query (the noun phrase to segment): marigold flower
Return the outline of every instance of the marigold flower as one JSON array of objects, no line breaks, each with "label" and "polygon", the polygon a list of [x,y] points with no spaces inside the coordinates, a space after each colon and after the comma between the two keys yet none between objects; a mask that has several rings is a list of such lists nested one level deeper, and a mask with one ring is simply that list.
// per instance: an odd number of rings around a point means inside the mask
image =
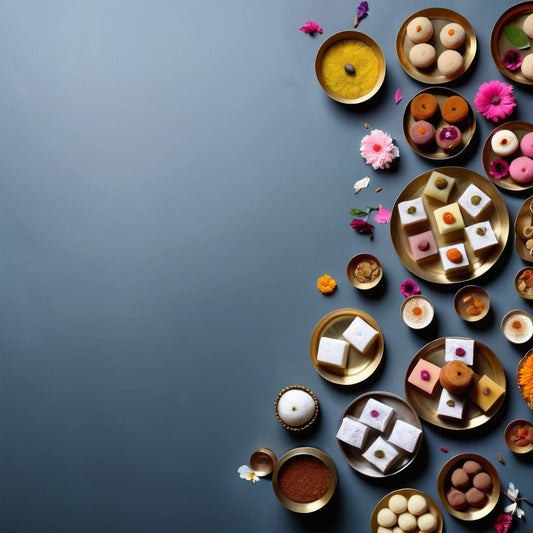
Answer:
[{"label": "marigold flower", "polygon": [[317,279],[317,287],[321,293],[326,294],[332,293],[336,289],[337,285],[336,281],[330,276],[325,274]]},{"label": "marigold flower", "polygon": [[518,375],[517,382],[522,395],[525,401],[529,404],[533,404],[533,357],[529,356],[520,366],[518,371]]},{"label": "marigold flower", "polygon": [[474,99],[474,103],[476,110],[486,118],[496,122],[504,118],[512,113],[513,109],[516,105],[513,92],[513,86],[493,79],[492,81],[484,83],[479,87],[479,90]]}]

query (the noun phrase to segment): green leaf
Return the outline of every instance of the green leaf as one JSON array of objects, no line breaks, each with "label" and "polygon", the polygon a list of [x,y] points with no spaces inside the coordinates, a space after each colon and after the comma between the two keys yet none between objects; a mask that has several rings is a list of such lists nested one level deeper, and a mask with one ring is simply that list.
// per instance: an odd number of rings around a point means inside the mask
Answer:
[{"label": "green leaf", "polygon": [[507,38],[511,44],[519,49],[523,49],[530,48],[529,38],[522,29],[516,26],[512,25],[508,25],[504,27],[504,32]]},{"label": "green leaf", "polygon": [[368,211],[369,212],[373,210],[377,210],[380,208],[376,207],[370,206],[367,205]]},{"label": "green leaf", "polygon": [[368,214],[369,212],[370,211],[363,210],[356,208],[352,208],[351,210],[350,208],[350,213],[354,216],[363,216]]}]

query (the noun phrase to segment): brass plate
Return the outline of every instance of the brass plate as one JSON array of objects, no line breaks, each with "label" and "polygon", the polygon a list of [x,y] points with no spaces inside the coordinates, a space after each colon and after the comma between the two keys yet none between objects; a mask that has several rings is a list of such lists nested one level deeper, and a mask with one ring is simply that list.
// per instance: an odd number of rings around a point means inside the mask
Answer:
[{"label": "brass plate", "polygon": [[415,458],[422,440],[422,435],[413,453],[404,452],[397,462],[393,464],[387,472],[383,473],[361,456],[365,449],[380,435],[385,439],[389,437],[396,420],[400,419],[418,428],[423,431],[421,421],[413,408],[401,397],[388,392],[375,391],[362,394],[350,403],[343,413],[338,424],[338,430],[344,417],[348,416],[359,418],[367,401],[372,398],[394,409],[394,414],[386,429],[383,433],[371,427],[363,451],[337,439],[338,444],[345,459],[352,468],[360,473],[373,478],[382,478],[391,476],[398,473],[408,467]]},{"label": "brass plate", "polygon": [[[403,23],[398,32],[396,40],[396,51],[401,65],[407,74],[416,80],[430,85],[447,83],[459,77],[468,70],[476,54],[477,44],[476,36],[473,28],[467,19],[454,11],[442,8],[427,8],[414,13]],[[414,44],[407,36],[407,27],[410,21],[419,16],[428,17],[433,22],[434,33],[428,43],[435,47],[437,58],[446,48],[440,43],[439,33],[446,24],[454,22],[464,27],[466,33],[465,42],[458,50],[464,57],[464,71],[453,77],[448,78],[441,74],[437,67],[437,60],[433,66],[423,69],[419,69],[413,66],[409,59],[409,53]]]},{"label": "brass plate", "polygon": [[[427,171],[410,182],[399,195],[393,207],[390,223],[390,229],[392,241],[397,254],[406,268],[420,278],[433,283],[446,284],[457,283],[475,279],[489,270],[496,262],[504,250],[509,234],[509,218],[506,205],[499,191],[487,180],[472,170],[460,167],[444,167],[434,169],[457,180],[451,193],[449,203],[455,202],[471,182],[492,198],[492,206],[488,212],[491,225],[498,240],[498,244],[491,249],[489,255],[475,256],[472,252],[467,241],[465,245],[472,268],[468,271],[454,277],[450,277],[445,274],[439,257],[421,265],[417,264],[411,256],[408,240],[408,236],[430,229],[433,231],[438,247],[452,243],[444,240],[437,230],[432,211],[436,208],[445,205],[435,200],[423,198],[429,221],[425,230],[420,229],[415,231],[402,229],[397,205],[401,202],[420,197],[432,170]],[[467,215],[463,214],[466,226],[475,222]]]},{"label": "brass plate", "polygon": [[[493,28],[491,35],[491,51],[492,57],[499,71],[505,76],[513,81],[524,84],[532,85],[533,81],[524,77],[520,69],[512,72],[503,65],[502,59],[506,51],[516,48],[507,39],[502,28],[510,24],[522,27],[524,21],[527,16],[533,12],[533,2],[527,1],[515,5],[506,10],[497,21]],[[533,52],[533,48],[522,50],[518,50],[523,58],[527,55]],[[533,40],[531,38],[529,43],[533,44]]]},{"label": "brass plate", "polygon": [[[310,354],[313,365],[319,374],[326,380],[336,384],[349,385],[359,383],[371,376],[378,367],[384,353],[384,340],[380,327],[372,317],[364,312],[356,309],[344,308],[332,312],[323,317],[314,328],[310,341]],[[345,369],[338,369],[322,366],[317,362],[318,346],[322,336],[345,340],[342,334],[358,315],[380,333],[366,354],[362,354],[352,346],[350,346],[347,365]]]},{"label": "brass plate", "polygon": [[528,262],[533,262],[533,257],[525,245],[526,239],[521,235],[525,227],[533,225],[533,196],[531,196],[522,205],[515,219],[514,225],[515,237],[515,249],[520,258]]},{"label": "brass plate", "polygon": [[[524,356],[520,361],[517,368],[517,372],[516,377],[518,383],[518,381],[519,373],[521,369],[526,362],[533,354],[533,349],[530,349]],[[533,402],[528,402],[524,396],[524,392],[523,392],[521,387],[519,385],[519,389],[524,400],[528,406],[529,408],[533,410]]]},{"label": "brass plate", "polygon": [[[315,61],[315,72],[318,80],[322,88],[327,95],[334,100],[341,103],[352,104],[357,104],[365,102],[371,98],[378,92],[382,85],[385,77],[386,69],[386,64],[384,55],[382,51],[375,41],[367,35],[357,31],[350,30],[340,32],[333,35],[326,39],[319,49]],[[342,40],[354,40],[362,42],[372,49],[378,60],[379,69],[378,78],[374,87],[367,93],[357,98],[346,98],[334,92],[326,83],[322,74],[322,62],[324,54],[330,46]]]},{"label": "brass plate", "polygon": [[436,517],[437,521],[437,527],[431,532],[436,533],[442,533],[444,521],[440,509],[433,499],[427,494],[419,490],[408,488],[396,490],[388,494],[379,501],[374,510],[371,516],[371,533],[378,533],[379,526],[377,522],[377,516],[380,510],[388,507],[388,503],[391,497],[398,494],[403,496],[408,499],[414,495],[419,495],[424,497],[428,504],[428,511]]},{"label": "brass plate", "polygon": [[[437,486],[439,497],[444,508],[453,516],[464,521],[472,521],[480,519],[488,515],[494,508],[498,502],[500,495],[500,480],[497,472],[493,465],[484,457],[474,454],[461,454],[453,457],[442,467],[438,475]],[[462,466],[468,460],[472,460],[476,461],[482,465],[484,469],[490,476],[493,482],[492,490],[487,495],[488,498],[486,504],[481,508],[475,508],[470,506],[463,510],[456,510],[451,507],[447,501],[446,494],[451,485],[450,479],[451,475],[451,471],[458,467]]]},{"label": "brass plate", "polygon": [[[381,263],[378,258],[373,255],[365,253],[362,253],[352,257],[347,266],[347,276],[351,284],[356,288],[362,290],[368,290],[378,285],[381,280],[383,275],[383,271]],[[374,261],[378,268],[378,275],[372,282],[362,282],[358,281],[355,275],[355,269],[360,262],[369,262]]]},{"label": "brass plate", "polygon": [[[436,426],[448,429],[457,430],[471,429],[482,425],[494,416],[504,401],[505,393],[486,414],[472,401],[468,399],[465,405],[463,420],[457,421],[437,417],[437,411],[440,394],[438,391],[433,397],[427,397],[415,387],[408,382],[408,378],[417,362],[421,359],[426,360],[440,367],[445,365],[445,337],[431,341],[420,349],[409,364],[405,377],[405,393],[407,401],[411,404],[422,419]],[[506,386],[505,374],[499,359],[488,347],[479,341],[474,342],[474,363],[472,367],[475,373],[481,377],[485,374],[505,390]]]},{"label": "brass plate", "polygon": [[530,421],[522,419],[518,419],[509,423],[506,428],[504,434],[504,439],[509,449],[513,452],[517,454],[527,454],[533,450],[533,443],[529,443],[528,445],[524,446],[518,446],[513,439],[514,434],[518,428],[526,426],[533,427],[533,425]]},{"label": "brass plate", "polygon": [[519,289],[519,279],[527,270],[532,271],[533,271],[533,267],[524,267],[517,272],[514,278],[514,287],[519,296],[527,300],[533,300],[533,293],[528,295],[527,293],[523,292]]},{"label": "brass plate", "polygon": [[[490,308],[490,299],[486,291],[481,287],[474,285],[468,285],[461,288],[456,294],[454,298],[454,308],[458,316],[462,319],[468,322],[475,322],[480,320],[486,316]],[[484,305],[483,311],[477,315],[470,315],[466,311],[470,304],[463,303],[463,299],[469,296],[482,301]]]},{"label": "brass plate", "polygon": [[505,160],[509,163],[516,157],[523,155],[520,147],[509,157],[502,157],[495,154],[491,147],[491,140],[494,134],[503,129],[507,129],[514,132],[520,142],[524,135],[533,131],[533,123],[522,121],[510,121],[495,128],[488,137],[484,145],[482,152],[482,161],[484,170],[487,176],[492,183],[502,189],[514,191],[520,191],[529,189],[533,187],[533,181],[524,185],[518,183],[511,179],[509,175],[501,179],[494,179],[490,174],[490,166],[494,160],[501,158]]},{"label": "brass plate", "polygon": [[[474,135],[476,128],[476,119],[472,109],[468,101],[469,112],[467,118],[462,122],[460,130],[463,136],[462,144],[454,151],[447,151],[439,147],[435,144],[431,150],[425,150],[414,143],[410,137],[409,132],[412,126],[417,120],[411,113],[410,107],[412,100],[406,105],[403,118],[403,130],[405,138],[412,149],[419,155],[428,159],[437,160],[446,160],[457,156],[463,152],[470,143]],[[430,87],[417,94],[429,93],[435,96],[439,105],[439,109],[443,102],[449,97],[455,95],[463,97],[459,93],[445,87]],[[435,126],[435,130],[448,123],[440,116],[439,121],[435,123],[431,122]]]},{"label": "brass plate", "polygon": [[[331,457],[321,450],[313,447],[299,447],[291,450],[284,454],[275,465],[272,477],[272,483],[275,494],[281,503],[289,510],[299,513],[311,513],[325,506],[329,501],[335,492],[337,483],[337,473],[335,465]],[[290,500],[282,491],[279,485],[278,477],[282,466],[290,459],[299,455],[306,455],[314,457],[325,463],[328,467],[331,478],[330,486],[326,492],[320,499],[307,503],[300,503]]]}]

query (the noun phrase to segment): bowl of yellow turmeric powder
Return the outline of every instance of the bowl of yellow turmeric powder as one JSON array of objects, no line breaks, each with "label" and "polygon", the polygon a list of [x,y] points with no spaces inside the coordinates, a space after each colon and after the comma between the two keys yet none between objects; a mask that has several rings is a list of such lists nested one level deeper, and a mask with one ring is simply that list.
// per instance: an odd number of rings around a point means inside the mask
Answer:
[{"label": "bowl of yellow turmeric powder", "polygon": [[385,78],[386,66],[384,55],[377,43],[366,34],[351,30],[337,33],[329,37],[321,46],[316,56],[315,69],[317,78],[322,88],[330,98],[341,103],[358,104],[366,101],[373,97],[380,89]]}]

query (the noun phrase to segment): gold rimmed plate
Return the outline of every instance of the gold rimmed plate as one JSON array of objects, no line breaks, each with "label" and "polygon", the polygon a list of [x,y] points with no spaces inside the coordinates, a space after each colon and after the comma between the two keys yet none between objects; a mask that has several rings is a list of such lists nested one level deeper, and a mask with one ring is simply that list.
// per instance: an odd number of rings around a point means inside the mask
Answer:
[{"label": "gold rimmed plate", "polygon": [[[476,454],[467,453],[454,456],[442,467],[439,473],[437,481],[437,486],[439,497],[443,506],[449,514],[463,521],[473,521],[478,520],[488,515],[495,507],[498,502],[500,495],[500,480],[497,472],[493,465],[485,458]],[[447,500],[446,495],[447,491],[452,487],[450,478],[452,473],[455,469],[460,468],[467,460],[472,460],[478,462],[482,466],[484,471],[491,477],[493,485],[491,490],[486,494],[487,500],[483,507],[477,508],[469,506],[463,510],[457,510],[450,506]]]},{"label": "gold rimmed plate", "polygon": [[518,454],[526,454],[533,451],[533,442],[529,442],[524,445],[517,444],[518,438],[516,432],[523,428],[533,428],[533,425],[530,421],[522,419],[517,419],[509,423],[505,429],[504,436],[505,443],[512,452]]},{"label": "gold rimmed plate", "polygon": [[359,418],[368,400],[372,398],[394,409],[394,415],[383,433],[371,427],[362,450],[358,449],[342,441],[337,439],[338,444],[345,459],[354,470],[369,477],[382,478],[391,476],[400,472],[409,466],[415,458],[423,438],[421,436],[415,449],[412,453],[403,452],[395,463],[384,473],[377,469],[363,457],[364,450],[380,435],[387,440],[393,428],[395,421],[399,419],[412,425],[423,431],[422,424],[415,410],[401,397],[388,392],[376,391],[362,394],[350,403],[343,413],[338,424],[339,428],[344,417]]},{"label": "gold rimmed plate", "polygon": [[[437,412],[441,388],[440,387],[432,397],[428,397],[417,388],[408,382],[408,378],[419,360],[426,360],[442,368],[445,364],[445,338],[440,338],[432,341],[421,348],[413,358],[408,366],[405,378],[405,393],[407,401],[412,405],[420,418],[438,427],[455,430],[466,430],[481,426],[492,418],[500,408],[504,400],[505,394],[485,413],[471,400],[467,398],[464,409],[462,421],[438,417]],[[474,362],[472,366],[474,373],[481,377],[485,374],[505,390],[506,382],[503,368],[498,358],[488,347],[479,341],[474,341]]]},{"label": "gold rimmed plate", "polygon": [[[272,483],[275,494],[281,503],[288,509],[294,512],[301,513],[310,513],[319,510],[329,502],[335,491],[337,483],[337,472],[334,462],[329,455],[317,448],[311,447],[299,447],[290,450],[281,457],[275,465],[272,475]],[[289,461],[300,457],[311,457],[319,460],[325,464],[329,470],[330,480],[328,488],[324,494],[316,500],[310,502],[302,503],[291,500],[283,491],[280,485],[280,475],[282,475],[283,468]]]},{"label": "gold rimmed plate", "polygon": [[[318,322],[312,333],[310,341],[310,353],[312,364],[320,375],[328,381],[342,385],[352,385],[363,381],[372,375],[378,367],[384,353],[384,339],[378,323],[368,314],[360,310],[348,308],[344,308],[329,313]],[[350,346],[346,368],[337,368],[319,364],[317,360],[318,348],[320,340],[323,336],[338,339],[345,340],[342,334],[356,317],[360,317],[371,326],[378,331],[378,337],[364,355],[352,346]]]},{"label": "gold rimmed plate", "polygon": [[[319,49],[315,61],[315,72],[319,83],[324,91],[329,97],[338,102],[348,104],[359,104],[365,102],[374,96],[378,92],[382,85],[385,77],[386,69],[386,64],[384,54],[378,45],[372,38],[365,34],[358,31],[349,30],[337,33],[326,39]],[[377,58],[378,74],[376,81],[372,88],[365,93],[350,97],[345,96],[335,91],[334,87],[330,86],[326,81],[323,69],[323,64],[324,56],[329,48],[342,41],[353,41],[369,48]],[[341,63],[339,63],[339,76],[349,76],[344,69],[346,56],[343,55]],[[358,75],[357,69],[353,75],[356,79]],[[359,75],[364,76],[366,72],[360,72]]]},{"label": "gold rimmed plate", "polygon": [[454,298],[454,308],[458,316],[463,320],[469,322],[475,322],[484,318],[490,310],[490,299],[487,293],[483,288],[476,285],[468,285],[461,288],[456,294]]},{"label": "gold rimmed plate", "polygon": [[[515,5],[506,10],[499,18],[493,28],[490,41],[492,57],[496,66],[501,73],[512,81],[524,84],[533,85],[533,80],[529,80],[525,78],[520,69],[513,71],[505,67],[503,63],[503,57],[507,51],[516,49],[516,46],[512,45],[505,35],[504,30],[505,26],[510,25],[517,26],[521,29],[525,19],[533,12],[533,2],[527,1]],[[526,55],[533,53],[533,48],[519,50],[523,60]],[[529,39],[530,44],[533,44],[533,39]]]},{"label": "gold rimmed plate", "polygon": [[[408,17],[399,29],[396,39],[396,52],[401,65],[407,74],[416,80],[431,85],[447,83],[461,76],[471,65],[475,57],[477,48],[477,41],[473,26],[461,15],[449,9],[436,7],[421,10]],[[436,59],[446,49],[440,41],[439,34],[443,27],[450,22],[460,24],[465,30],[466,35],[464,44],[457,50],[464,57],[464,70],[452,77],[447,77],[440,73],[437,67],[437,59],[432,66],[425,69],[414,67],[409,58],[409,52],[416,43],[412,42],[407,35],[407,25],[415,18],[420,16],[429,18],[433,24],[434,32],[432,38],[427,42],[436,49]]]},{"label": "gold rimmed plate", "polygon": [[[383,269],[381,263],[377,257],[371,254],[362,253],[352,257],[347,266],[347,276],[351,284],[356,288],[362,290],[368,290],[373,288],[379,284],[383,276]],[[364,266],[368,270],[366,271],[361,270],[361,274],[359,276],[358,269],[360,265]]]},{"label": "gold rimmed plate", "polygon": [[[433,170],[428,171],[418,176],[405,187],[398,197],[393,207],[390,223],[390,229],[393,245],[398,256],[406,268],[415,275],[427,281],[440,284],[449,284],[462,282],[475,279],[489,270],[496,262],[504,250],[509,234],[509,218],[506,205],[500,193],[492,183],[472,170],[460,167],[443,167],[433,169],[455,179],[454,188],[451,192],[448,204],[456,202],[470,183],[475,185],[492,199],[491,205],[484,220],[489,220],[498,242],[482,256],[474,254],[467,240],[464,236],[456,241],[451,242],[445,239],[439,234],[433,214],[433,210],[446,204],[424,197],[424,204],[428,217],[428,221],[425,227],[414,230],[402,228],[398,210],[398,203],[422,197],[422,192]],[[438,257],[420,264],[416,263],[410,251],[408,237],[427,230],[432,230],[438,247],[464,242],[466,251],[470,264],[470,269],[455,276],[448,276],[444,271],[441,261]],[[463,217],[466,225],[470,225],[476,222],[463,212]]]},{"label": "gold rimmed plate", "polygon": [[427,494],[418,490],[410,488],[404,488],[393,491],[382,498],[375,507],[371,516],[371,533],[378,533],[379,527],[377,520],[378,513],[383,509],[388,508],[389,502],[392,497],[396,495],[404,496],[408,500],[411,496],[420,495],[426,499],[428,506],[428,512],[435,516],[437,523],[436,527],[431,531],[434,533],[442,533],[444,521],[440,509],[434,500]]},{"label": "gold rimmed plate", "polygon": [[[463,152],[471,142],[476,130],[476,120],[475,115],[469,103],[467,102],[469,110],[467,117],[458,126],[462,134],[462,142],[454,151],[448,151],[441,148],[434,142],[427,148],[421,147],[414,143],[410,135],[410,130],[417,120],[411,113],[411,102],[417,95],[406,105],[403,118],[403,130],[405,138],[412,149],[419,155],[428,159],[437,160],[446,160],[457,156]],[[429,87],[417,94],[427,93],[432,94],[436,99],[439,105],[439,110],[434,121],[430,120],[436,130],[440,127],[448,124],[440,114],[440,108],[443,102],[451,96],[462,96],[457,92],[445,87]]]},{"label": "gold rimmed plate", "polygon": [[533,196],[531,196],[523,203],[515,219],[514,225],[515,239],[515,249],[520,258],[528,262],[533,262],[533,256],[529,248],[527,248],[526,243],[533,235],[530,237],[524,236],[524,229],[528,226],[533,227]]},{"label": "gold rimmed plate", "polygon": [[513,191],[520,191],[529,189],[533,187],[533,181],[523,185],[516,182],[508,175],[504,178],[498,179],[493,178],[490,173],[491,164],[497,159],[504,159],[509,165],[514,158],[524,155],[519,147],[511,156],[505,157],[499,156],[494,153],[491,146],[491,140],[495,133],[502,130],[510,130],[517,136],[519,143],[525,134],[533,132],[533,124],[525,121],[512,121],[503,124],[495,128],[489,135],[483,147],[482,154],[482,162],[484,170],[487,176],[492,183],[502,189]]}]

